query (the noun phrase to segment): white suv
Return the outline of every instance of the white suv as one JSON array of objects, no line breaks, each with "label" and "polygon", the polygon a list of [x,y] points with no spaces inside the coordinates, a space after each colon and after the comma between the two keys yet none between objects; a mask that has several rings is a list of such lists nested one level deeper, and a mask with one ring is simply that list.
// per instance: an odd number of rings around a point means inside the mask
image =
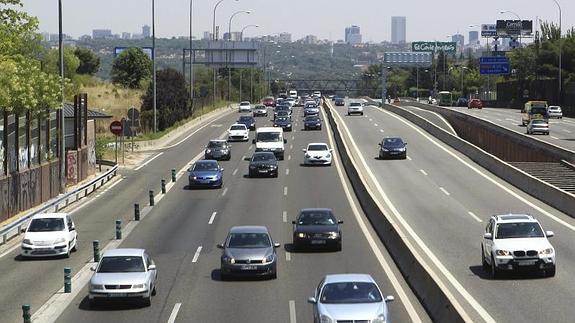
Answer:
[{"label": "white suv", "polygon": [[522,269],[530,269],[544,272],[546,276],[551,277],[555,275],[556,271],[556,266],[555,251],[553,247],[549,242],[547,238],[551,237],[555,234],[551,231],[544,231],[538,221],[530,215],[520,214],[510,214],[506,215],[496,215],[491,217],[485,229],[481,246],[482,250],[482,264],[485,270],[490,270],[492,278],[497,278],[502,270],[510,271]]},{"label": "white suv", "polygon": [[247,101],[241,101],[239,105],[239,109],[238,109],[240,113],[243,112],[251,112],[252,110],[251,103]]},{"label": "white suv", "polygon": [[350,104],[349,102],[348,108],[347,115],[358,114],[363,115],[363,104],[359,102],[351,102]]}]

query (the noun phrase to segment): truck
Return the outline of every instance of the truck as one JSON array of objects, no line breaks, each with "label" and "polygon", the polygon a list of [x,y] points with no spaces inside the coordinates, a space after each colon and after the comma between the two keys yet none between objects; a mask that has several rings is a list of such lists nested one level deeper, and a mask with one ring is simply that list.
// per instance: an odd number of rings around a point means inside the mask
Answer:
[{"label": "truck", "polygon": [[532,120],[536,119],[540,119],[544,120],[548,122],[549,118],[548,111],[548,105],[547,101],[529,101],[525,103],[524,107],[521,112],[522,116],[522,125],[525,126]]}]

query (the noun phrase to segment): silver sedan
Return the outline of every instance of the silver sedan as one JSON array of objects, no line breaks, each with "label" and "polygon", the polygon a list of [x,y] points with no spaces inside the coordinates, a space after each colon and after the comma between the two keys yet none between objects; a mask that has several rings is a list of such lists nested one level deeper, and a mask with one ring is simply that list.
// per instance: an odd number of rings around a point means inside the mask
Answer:
[{"label": "silver sedan", "polygon": [[89,298],[93,304],[100,299],[119,299],[138,298],[143,300],[145,306],[151,306],[151,296],[155,295],[156,289],[157,271],[154,262],[144,249],[110,249],[104,253],[97,266],[91,269],[95,272],[90,280],[89,293]]}]

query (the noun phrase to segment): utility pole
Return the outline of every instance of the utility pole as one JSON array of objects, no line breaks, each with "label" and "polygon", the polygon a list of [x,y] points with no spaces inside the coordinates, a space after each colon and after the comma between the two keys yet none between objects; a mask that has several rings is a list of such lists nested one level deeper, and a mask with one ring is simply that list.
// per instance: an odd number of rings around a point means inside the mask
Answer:
[{"label": "utility pole", "polygon": [[60,127],[60,192],[63,193],[66,191],[66,167],[65,144],[65,134],[64,111],[64,83],[64,55],[63,40],[62,17],[62,0],[58,0],[59,30],[59,60],[60,64],[59,69],[60,77],[61,85],[60,83],[61,104],[60,123],[59,121]]},{"label": "utility pole", "polygon": [[154,132],[157,132],[157,95],[156,72],[156,59],[155,36],[155,0],[152,0],[152,49],[153,71],[153,112]]}]

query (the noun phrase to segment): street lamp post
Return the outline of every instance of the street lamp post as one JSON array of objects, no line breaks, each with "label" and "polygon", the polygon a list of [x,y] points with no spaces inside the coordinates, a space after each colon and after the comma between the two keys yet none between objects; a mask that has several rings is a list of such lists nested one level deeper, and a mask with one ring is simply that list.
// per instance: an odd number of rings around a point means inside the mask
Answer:
[{"label": "street lamp post", "polygon": [[[224,0],[219,0],[215,5],[213,11],[213,33],[212,37],[214,41],[217,41],[218,39],[216,32],[216,11],[218,7]],[[217,77],[216,72],[217,74],[217,69],[214,65],[213,72],[213,102],[215,106],[216,100],[216,85]],[[236,0],[234,1],[238,1],[240,0]]]},{"label": "street lamp post", "polygon": [[156,59],[155,36],[155,0],[152,0],[152,50],[153,72],[153,81],[152,79],[153,87],[153,106],[154,132],[157,132],[157,100],[156,93],[157,95],[156,72]]},{"label": "street lamp post", "polygon": [[[253,68],[250,68],[250,102],[253,102]],[[242,28],[240,34],[240,41],[243,41],[243,34],[246,28],[252,27],[259,28],[259,25],[255,24],[250,24],[252,25],[247,25]],[[241,91],[240,89],[240,100],[241,100],[242,95]],[[241,90],[241,83],[240,81],[240,88]]]},{"label": "street lamp post", "polygon": [[192,36],[193,28],[192,30],[193,10],[193,0],[190,0],[189,29],[189,36],[190,58],[190,64],[189,68],[190,80],[190,97],[191,111],[193,115],[194,110],[193,108],[194,92],[194,88],[193,83],[194,85],[193,68],[193,61]]},{"label": "street lamp post", "polygon": [[65,137],[64,114],[64,63],[63,65],[64,59],[63,37],[62,22],[62,0],[58,0],[58,13],[59,35],[59,56],[60,66],[59,70],[60,76],[60,85],[61,105],[60,118],[59,122],[60,126],[60,182],[60,189],[61,193],[64,193],[66,189],[66,183],[65,146]]},{"label": "street lamp post", "polygon": [[[231,15],[229,19],[228,30],[228,41],[231,41],[231,27],[233,18],[237,15],[241,13],[251,14],[250,13],[252,12],[248,10],[242,10],[236,12]],[[228,66],[228,101],[232,102],[231,101],[231,68],[232,67]],[[231,54],[228,52],[226,56],[226,60],[229,64]],[[241,93],[240,95],[240,101],[241,99]]]},{"label": "street lamp post", "polygon": [[557,0],[553,0],[557,6],[559,11],[559,61],[558,82],[558,98],[559,102],[561,101],[562,81],[562,10],[560,5],[558,1]]},{"label": "street lamp post", "polygon": [[243,27],[240,33],[240,41],[243,41],[243,34],[245,30],[246,29],[250,27],[254,27],[257,28],[260,26],[256,24],[250,24],[252,25],[247,25]]}]

